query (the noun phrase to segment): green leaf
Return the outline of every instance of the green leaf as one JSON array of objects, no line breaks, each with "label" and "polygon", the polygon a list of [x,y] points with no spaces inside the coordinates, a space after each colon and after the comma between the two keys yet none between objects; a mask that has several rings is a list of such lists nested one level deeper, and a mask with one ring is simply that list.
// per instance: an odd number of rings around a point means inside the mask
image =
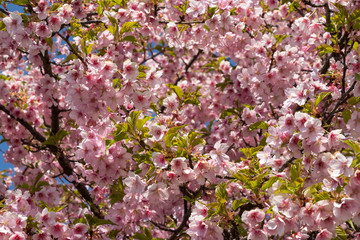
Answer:
[{"label": "green leaf", "polygon": [[60,8],[61,4],[59,3],[54,3],[51,7],[51,11],[55,11]]},{"label": "green leaf", "polygon": [[123,132],[121,132],[119,133],[115,135],[114,134],[114,139],[106,139],[105,141],[106,145],[106,149],[108,149],[114,144],[124,139],[128,139],[128,137],[127,133]]},{"label": "green leaf", "polygon": [[151,240],[152,239],[152,235],[150,230],[149,229],[144,227],[143,230],[146,236]]},{"label": "green leaf", "polygon": [[22,188],[29,190],[30,188],[29,184],[25,183],[22,183],[24,184],[19,185],[16,187],[17,189]]},{"label": "green leaf", "polygon": [[62,63],[63,63],[63,64],[75,59],[77,59],[77,56],[75,54],[71,54],[69,55],[68,55]]},{"label": "green leaf", "polygon": [[296,1],[292,1],[289,7],[289,16],[290,14],[291,13],[297,9],[295,8],[301,8],[302,6]]},{"label": "green leaf", "polygon": [[0,31],[2,31],[6,29],[6,26],[3,21],[0,21]]},{"label": "green leaf", "polygon": [[218,8],[219,7],[208,7],[208,8],[207,12],[209,17],[211,18],[215,13]]},{"label": "green leaf", "polygon": [[360,75],[356,73],[354,73],[355,79],[358,81],[360,81]]},{"label": "green leaf", "polygon": [[149,116],[146,116],[142,119],[138,119],[136,123],[136,128],[139,130],[141,130],[144,125],[144,124],[149,120],[153,118]]},{"label": "green leaf", "polygon": [[129,127],[134,130],[136,129],[136,123],[140,114],[141,114],[141,111],[132,111],[127,119],[128,124],[129,122]]},{"label": "green leaf", "polygon": [[243,224],[238,224],[238,230],[241,236],[245,237],[248,236],[247,230],[241,225]]},{"label": "green leaf", "polygon": [[319,94],[316,98],[315,102],[315,106],[316,106],[326,97],[332,93],[329,92],[323,92]]},{"label": "green leaf", "polygon": [[133,43],[137,43],[137,39],[133,36],[126,36],[120,40],[123,41],[128,41]]},{"label": "green leaf", "polygon": [[244,174],[240,172],[233,174],[232,177],[238,180],[242,183],[243,183],[246,188],[251,189],[250,180],[250,178]]},{"label": "green leaf", "polygon": [[41,181],[35,186],[37,187],[33,190],[38,191],[40,191],[41,190],[43,186],[49,186],[50,184],[46,181]]},{"label": "green leaf", "polygon": [[313,197],[313,203],[315,203],[319,201],[326,200],[330,199],[330,196],[328,192],[322,192],[315,194]]},{"label": "green leaf", "polygon": [[344,229],[340,226],[337,226],[336,228],[337,238],[341,240],[347,240],[348,238],[348,236]]},{"label": "green leaf", "polygon": [[358,46],[359,46],[358,42],[356,42],[353,44],[353,48],[356,52],[358,50]]},{"label": "green leaf", "polygon": [[235,211],[241,206],[251,201],[247,200],[249,199],[243,198],[240,200],[234,200],[232,206],[234,211]]},{"label": "green leaf", "polygon": [[348,110],[346,110],[342,112],[342,116],[345,123],[347,124],[350,119],[351,119],[352,111]]},{"label": "green leaf", "polygon": [[220,118],[223,119],[228,116],[235,115],[237,114],[236,110],[232,108],[231,108],[224,110],[221,115]]},{"label": "green leaf", "polygon": [[128,0],[114,0],[114,2],[122,7],[126,7],[128,2],[130,1]]},{"label": "green leaf", "polygon": [[261,188],[263,190],[265,190],[271,187],[274,183],[278,181],[278,177],[276,176],[272,176],[274,177],[270,177],[269,180],[264,183]]},{"label": "green leaf", "polygon": [[144,234],[138,232],[134,234],[133,239],[144,240],[151,240],[151,237],[150,239]]},{"label": "green leaf", "polygon": [[107,15],[108,18],[114,27],[118,25],[117,20],[113,17],[109,15]]},{"label": "green leaf", "polygon": [[10,2],[11,4],[20,5],[26,5],[30,4],[29,0],[14,0]]},{"label": "green leaf", "polygon": [[333,52],[334,50],[332,46],[328,44],[321,44],[323,45],[319,45],[316,49],[317,50],[319,50],[319,56],[321,57],[326,54],[329,53]]},{"label": "green leaf", "polygon": [[187,125],[183,125],[181,126],[177,126],[169,129],[165,135],[164,140],[165,140],[165,144],[167,147],[171,147],[172,140],[181,128],[183,128]]},{"label": "green leaf", "polygon": [[348,140],[344,140],[343,142],[350,146],[357,154],[360,153],[360,146],[359,142],[349,139]]},{"label": "green leaf", "polygon": [[55,139],[60,142],[61,141],[68,135],[69,135],[69,132],[65,130],[59,130],[55,135]]},{"label": "green leaf", "polygon": [[219,202],[223,199],[224,199],[226,203],[227,194],[226,187],[227,184],[225,183],[221,183],[218,185],[217,186],[215,190],[215,194],[218,201]]},{"label": "green leaf", "polygon": [[359,97],[354,96],[352,97],[348,100],[348,103],[352,105],[356,105],[356,104],[360,103],[360,97]]},{"label": "green leaf", "polygon": [[248,148],[241,148],[240,151],[244,154],[247,159],[249,159],[254,156],[255,156],[256,153],[263,149],[263,146],[256,146],[258,147]]},{"label": "green leaf", "polygon": [[282,35],[274,34],[274,36],[276,40],[276,46],[277,46],[286,38],[292,36],[290,35]]},{"label": "green leaf", "polygon": [[180,100],[181,100],[184,94],[183,90],[178,86],[177,86],[173,84],[166,84],[173,92],[174,90],[174,92],[178,97]]},{"label": "green leaf", "polygon": [[141,25],[136,22],[125,22],[122,26],[120,30],[120,34],[121,34],[132,31],[135,28],[141,27]]},{"label": "green leaf", "polygon": [[96,216],[93,216],[89,214],[85,214],[86,220],[87,218],[88,224],[92,227],[96,227],[102,225],[110,224],[111,225],[117,225],[112,222],[112,221],[104,219],[97,218]]},{"label": "green leaf", "polygon": [[112,205],[117,202],[119,201],[123,201],[123,198],[125,195],[124,191],[125,187],[123,183],[122,178],[119,178],[112,186],[111,184],[110,191],[110,197],[109,195],[110,200],[110,204]]},{"label": "green leaf", "polygon": [[42,144],[42,146],[45,146],[54,145],[54,147],[57,143],[56,138],[55,140],[55,136],[50,136],[49,138],[45,140]]},{"label": "green leaf", "polygon": [[292,164],[290,170],[290,177],[293,182],[298,178],[299,178],[300,174],[300,166],[299,168],[298,164]]},{"label": "green leaf", "polygon": [[[61,205],[50,208],[49,210],[54,212],[58,212],[62,210],[63,209],[69,205],[67,204],[63,204],[65,205]],[[85,221],[84,223],[86,223]]]},{"label": "green leaf", "polygon": [[120,231],[121,230],[111,230],[109,234],[109,238],[112,239],[116,239],[116,237]]},{"label": "green leaf", "polygon": [[253,124],[252,123],[249,127],[249,131],[253,131],[259,129],[268,129],[269,125],[263,121],[258,121],[260,122],[257,122]]},{"label": "green leaf", "polygon": [[338,9],[341,15],[345,17],[348,17],[348,12],[347,10],[342,4],[338,3],[333,3]]}]

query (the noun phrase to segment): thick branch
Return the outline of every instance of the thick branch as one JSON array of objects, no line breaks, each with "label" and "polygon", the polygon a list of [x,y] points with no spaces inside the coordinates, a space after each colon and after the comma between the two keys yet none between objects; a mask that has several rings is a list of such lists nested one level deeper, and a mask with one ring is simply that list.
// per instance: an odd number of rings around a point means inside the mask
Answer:
[{"label": "thick branch", "polygon": [[9,14],[9,12],[1,8],[0,7],[0,12],[1,12],[8,16]]},{"label": "thick branch", "polygon": [[[53,145],[48,146],[51,153],[55,155],[64,173],[69,176],[73,174],[73,169],[68,158],[64,153],[62,149]],[[95,216],[99,218],[103,218],[103,217],[98,206],[94,204],[89,192],[83,183],[79,183],[74,181],[72,182],[82,197],[86,200]],[[9,110],[4,106],[0,103],[0,110],[5,113],[13,119],[18,122],[30,132],[35,139],[41,142],[45,142],[46,138],[42,135],[32,126],[27,122],[24,119],[18,118],[11,114]],[[58,129],[58,126],[54,126],[54,129]],[[55,125],[52,121],[52,126]]]},{"label": "thick branch", "polygon": [[188,201],[184,200],[184,215],[183,219],[181,223],[178,227],[179,228],[175,229],[172,235],[168,240],[173,240],[177,239],[178,235],[184,228],[187,224],[188,219],[189,220],[191,213],[191,206],[190,209],[187,207],[187,202]]},{"label": "thick branch", "polygon": [[199,49],[197,54],[193,56],[193,57],[187,65],[186,63],[185,69],[186,74],[190,68],[201,54],[203,53],[203,50],[201,49]]},{"label": "thick branch", "polygon": [[279,168],[278,172],[282,172],[289,166],[291,166],[289,165],[297,159],[293,157],[291,159],[286,162]]},{"label": "thick branch", "polygon": [[18,122],[30,132],[35,138],[37,140],[41,142],[43,142],[46,140],[44,136],[43,136],[31,125],[23,119],[15,117],[15,116],[10,113],[10,112],[4,105],[0,104],[0,110],[7,114],[9,116],[13,119]]}]

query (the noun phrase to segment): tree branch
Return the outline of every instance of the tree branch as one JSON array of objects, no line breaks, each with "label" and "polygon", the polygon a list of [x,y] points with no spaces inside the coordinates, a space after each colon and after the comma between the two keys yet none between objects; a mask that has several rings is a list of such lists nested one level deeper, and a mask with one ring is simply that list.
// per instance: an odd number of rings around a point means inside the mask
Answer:
[{"label": "tree branch", "polygon": [[84,57],[80,56],[78,52],[76,51],[67,38],[66,38],[58,32],[56,33],[66,42],[70,49],[72,53],[76,55],[84,65],[87,69],[87,64],[83,58]]},{"label": "tree branch", "polygon": [[13,119],[18,122],[30,132],[35,138],[37,140],[41,142],[43,142],[47,139],[39,133],[35,128],[23,119],[15,117],[4,105],[0,104],[0,110],[7,114],[9,116]]}]

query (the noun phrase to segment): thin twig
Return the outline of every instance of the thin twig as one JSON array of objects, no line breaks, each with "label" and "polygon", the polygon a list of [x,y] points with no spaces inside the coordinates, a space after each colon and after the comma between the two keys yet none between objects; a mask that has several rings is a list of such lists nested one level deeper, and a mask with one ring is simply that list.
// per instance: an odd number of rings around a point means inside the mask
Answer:
[{"label": "thin twig", "polygon": [[67,38],[66,38],[58,32],[57,34],[66,42],[70,49],[72,53],[76,55],[84,65],[87,69],[87,64],[83,58],[84,57],[80,56],[78,52],[76,51]]}]

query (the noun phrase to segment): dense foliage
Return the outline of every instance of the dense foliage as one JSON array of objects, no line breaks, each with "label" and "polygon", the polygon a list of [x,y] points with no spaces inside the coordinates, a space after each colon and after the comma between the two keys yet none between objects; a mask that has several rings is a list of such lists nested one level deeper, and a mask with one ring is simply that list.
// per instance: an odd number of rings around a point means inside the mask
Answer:
[{"label": "dense foliage", "polygon": [[116,0],[15,0],[11,2],[2,0],[0,10],[0,132],[9,147],[3,157],[15,167],[1,173],[0,239],[12,240],[33,239],[138,239],[142,240],[161,239],[360,239],[360,78],[360,1],[336,0]]}]

